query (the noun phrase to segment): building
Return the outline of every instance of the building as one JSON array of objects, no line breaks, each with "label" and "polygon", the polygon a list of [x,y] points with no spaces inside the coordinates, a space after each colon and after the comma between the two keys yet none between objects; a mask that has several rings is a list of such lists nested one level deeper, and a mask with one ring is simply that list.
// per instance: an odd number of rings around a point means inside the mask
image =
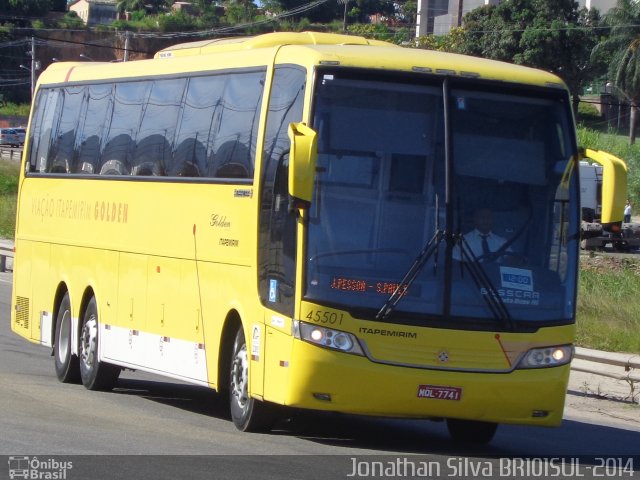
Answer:
[{"label": "building", "polygon": [[421,36],[430,34],[441,35],[448,33],[451,29],[462,24],[462,17],[470,11],[485,5],[497,5],[502,0],[418,0],[418,6],[416,36]]},{"label": "building", "polygon": [[588,9],[598,9],[602,15],[607,12],[607,11],[616,6],[618,0],[578,0],[580,7],[585,7]]},{"label": "building", "polygon": [[75,0],[69,4],[68,11],[74,11],[84,22],[87,26],[104,25],[110,24],[117,19],[117,9],[115,0]]},{"label": "building", "polygon": [[197,13],[197,8],[190,2],[178,1],[173,3],[171,7],[173,11],[178,12],[183,12],[187,14],[193,15]]},{"label": "building", "polygon": [[[462,19],[465,14],[479,7],[487,5],[496,5],[506,0],[417,0],[417,20],[416,35],[417,37],[430,34],[441,35],[447,34],[453,28],[462,25]],[[585,7],[589,9],[595,8],[599,10],[601,14],[605,13],[616,5],[617,0],[578,0],[580,7]]]}]

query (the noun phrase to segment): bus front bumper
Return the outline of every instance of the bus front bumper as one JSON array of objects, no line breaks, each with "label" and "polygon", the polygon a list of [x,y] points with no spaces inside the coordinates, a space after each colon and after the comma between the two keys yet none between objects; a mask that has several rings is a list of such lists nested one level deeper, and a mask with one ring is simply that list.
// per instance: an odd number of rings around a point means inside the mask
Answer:
[{"label": "bus front bumper", "polygon": [[491,422],[547,426],[557,426],[561,422],[570,369],[568,364],[560,367],[518,370],[506,373],[465,372],[437,369],[424,369],[374,363],[365,357],[329,350],[295,339],[289,364],[285,404],[300,408],[379,416],[414,418],[457,418]]}]

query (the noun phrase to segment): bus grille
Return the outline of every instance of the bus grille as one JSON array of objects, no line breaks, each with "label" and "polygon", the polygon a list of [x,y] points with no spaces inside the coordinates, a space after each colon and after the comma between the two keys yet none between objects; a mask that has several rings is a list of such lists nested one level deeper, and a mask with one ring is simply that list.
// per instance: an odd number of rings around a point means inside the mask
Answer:
[{"label": "bus grille", "polygon": [[29,299],[25,297],[16,297],[16,302],[15,323],[19,326],[25,330],[29,328],[29,317],[30,319],[29,310]]}]

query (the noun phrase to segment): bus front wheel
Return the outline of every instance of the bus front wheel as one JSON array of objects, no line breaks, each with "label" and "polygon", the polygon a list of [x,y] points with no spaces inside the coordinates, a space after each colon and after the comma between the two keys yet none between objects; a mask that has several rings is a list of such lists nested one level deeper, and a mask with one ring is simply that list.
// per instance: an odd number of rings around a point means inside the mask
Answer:
[{"label": "bus front wheel", "polygon": [[488,444],[493,438],[496,432],[498,425],[497,423],[477,421],[455,419],[449,418],[447,421],[447,427],[450,435],[456,443],[481,445],[482,444]]},{"label": "bus front wheel", "polygon": [[272,416],[269,407],[266,403],[250,397],[248,391],[249,371],[249,360],[246,341],[242,327],[240,327],[235,338],[230,365],[229,389],[231,417],[234,424],[240,431],[254,432],[270,430],[272,422]]},{"label": "bus front wheel", "polygon": [[64,383],[78,383],[80,379],[78,357],[72,354],[72,326],[69,294],[66,292],[59,306],[56,320],[56,324],[54,342],[54,358],[56,375],[59,380]]},{"label": "bus front wheel", "polygon": [[97,308],[95,297],[92,297],[84,313],[80,335],[79,355],[80,357],[80,373],[83,385],[90,390],[111,390],[115,385],[119,376],[121,368],[99,361],[98,352],[98,342],[99,328]]}]

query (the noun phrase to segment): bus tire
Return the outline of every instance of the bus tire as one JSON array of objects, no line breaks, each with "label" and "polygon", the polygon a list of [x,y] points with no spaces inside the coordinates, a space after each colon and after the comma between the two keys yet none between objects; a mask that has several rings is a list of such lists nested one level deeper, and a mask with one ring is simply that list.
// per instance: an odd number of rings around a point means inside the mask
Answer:
[{"label": "bus tire", "polygon": [[83,317],[79,343],[80,373],[83,385],[90,390],[111,390],[115,385],[120,374],[121,368],[99,361],[98,349],[99,341],[99,328],[97,308],[95,297],[92,297],[88,304]]},{"label": "bus tire", "polygon": [[249,358],[244,333],[241,325],[236,335],[232,352],[230,364],[229,387],[230,410],[233,423],[240,431],[253,432],[262,432],[270,430],[272,423],[272,412],[266,403],[250,397],[248,391]]},{"label": "bus tire", "polygon": [[59,381],[66,383],[78,383],[80,379],[79,361],[77,356],[72,354],[72,331],[73,325],[70,307],[70,301],[68,291],[60,303],[56,319],[55,335],[54,340],[54,360],[56,375]]},{"label": "bus tire", "polygon": [[447,418],[447,425],[448,431],[454,442],[462,444],[470,444],[481,445],[488,444],[493,438],[496,432],[498,425],[497,423]]}]

